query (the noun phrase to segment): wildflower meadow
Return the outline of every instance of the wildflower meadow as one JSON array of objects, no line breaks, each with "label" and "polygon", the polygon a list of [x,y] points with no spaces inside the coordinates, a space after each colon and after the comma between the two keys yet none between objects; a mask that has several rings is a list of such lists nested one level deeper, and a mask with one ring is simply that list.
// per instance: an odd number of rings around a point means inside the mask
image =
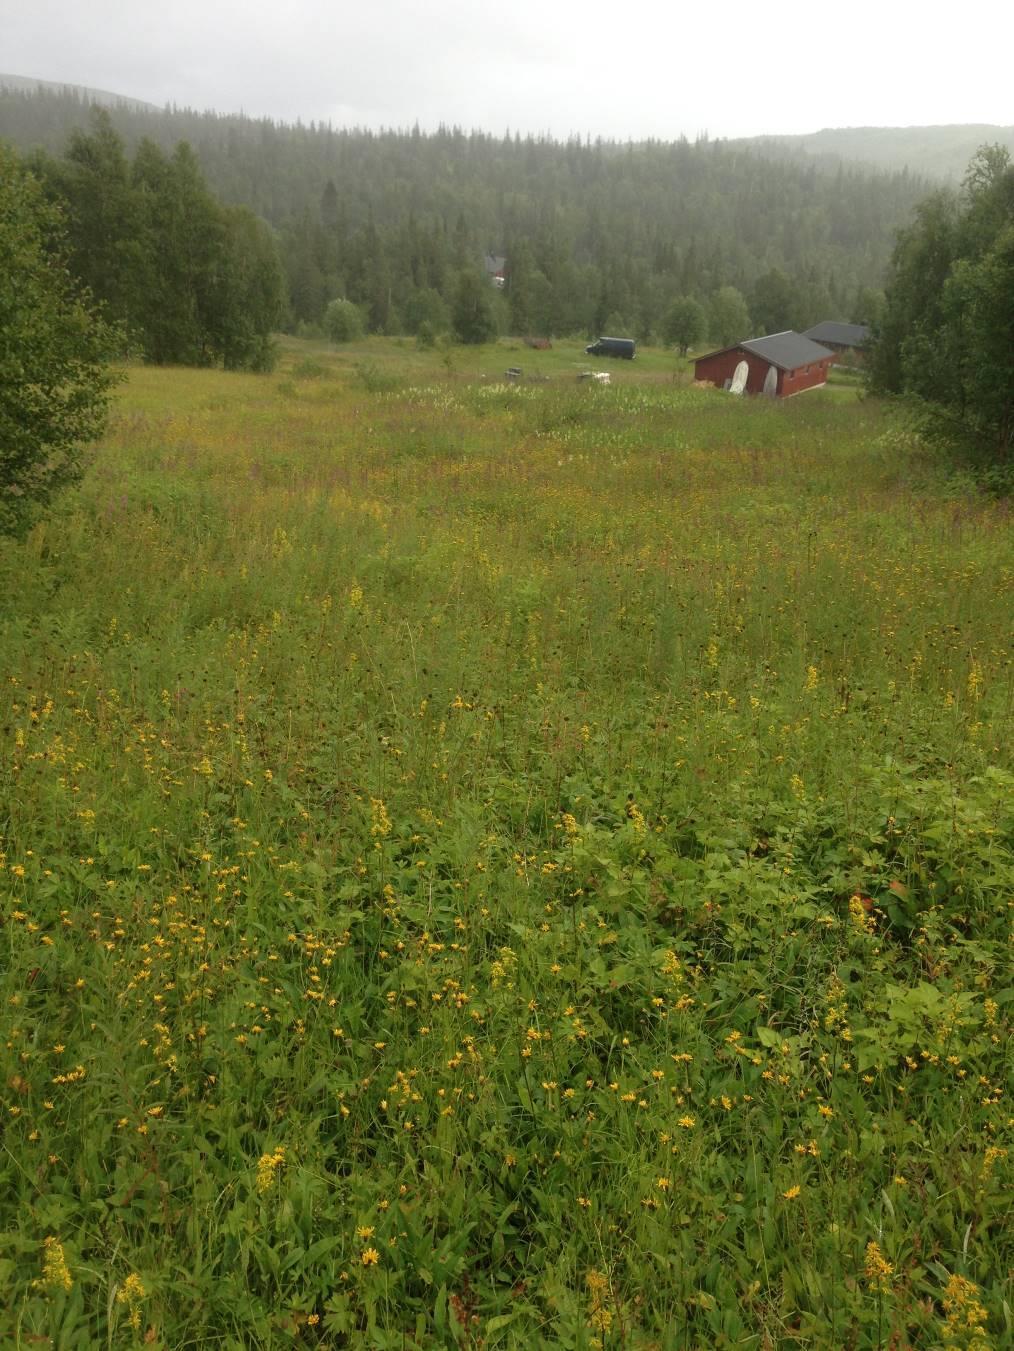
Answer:
[{"label": "wildflower meadow", "polygon": [[[787,1348],[996,1351],[1010,1344],[1010,918],[1014,898],[1011,639],[1013,559],[1009,506],[940,471],[897,412],[842,383],[789,401],[737,400],[671,376],[672,357],[648,354],[601,389],[573,379],[580,351],[456,354],[373,338],[338,355],[293,339],[274,375],[131,369],[87,478],[26,540],[0,542],[0,1345],[18,1347],[286,1348]],[[516,361],[540,379],[502,380]]]}]

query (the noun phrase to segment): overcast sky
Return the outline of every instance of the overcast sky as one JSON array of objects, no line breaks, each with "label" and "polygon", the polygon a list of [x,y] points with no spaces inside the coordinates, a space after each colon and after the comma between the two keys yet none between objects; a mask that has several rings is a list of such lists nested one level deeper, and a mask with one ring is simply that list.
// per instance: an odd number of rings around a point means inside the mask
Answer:
[{"label": "overcast sky", "polygon": [[344,125],[433,128],[442,123],[490,130],[633,137],[730,136],[813,131],[827,126],[1014,123],[1014,82],[1011,75],[1014,19],[1013,0],[969,0],[963,5],[930,0],[851,0],[847,5],[661,0],[502,0],[230,0],[0,0],[0,72],[102,88],[152,102]]}]

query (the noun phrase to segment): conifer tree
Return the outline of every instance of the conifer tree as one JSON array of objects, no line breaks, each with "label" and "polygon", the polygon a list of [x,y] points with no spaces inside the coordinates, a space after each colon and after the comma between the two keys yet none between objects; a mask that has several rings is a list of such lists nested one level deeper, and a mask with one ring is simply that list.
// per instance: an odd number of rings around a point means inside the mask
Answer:
[{"label": "conifer tree", "polygon": [[452,319],[455,334],[463,344],[480,344],[488,341],[497,333],[489,281],[475,268],[463,268],[459,274],[452,311]]}]

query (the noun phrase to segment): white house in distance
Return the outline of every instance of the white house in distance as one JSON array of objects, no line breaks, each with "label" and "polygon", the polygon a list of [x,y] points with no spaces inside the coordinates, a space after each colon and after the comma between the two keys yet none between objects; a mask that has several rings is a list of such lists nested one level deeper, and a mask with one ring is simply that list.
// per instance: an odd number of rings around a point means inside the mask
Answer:
[{"label": "white house in distance", "polygon": [[487,254],[484,257],[484,269],[487,276],[498,289],[503,289],[506,282],[506,257]]}]

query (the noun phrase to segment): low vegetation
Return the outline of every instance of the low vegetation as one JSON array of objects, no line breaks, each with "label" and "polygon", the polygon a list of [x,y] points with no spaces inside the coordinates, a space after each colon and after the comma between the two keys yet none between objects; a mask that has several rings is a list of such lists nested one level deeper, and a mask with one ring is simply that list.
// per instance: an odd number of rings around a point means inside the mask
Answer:
[{"label": "low vegetation", "polygon": [[659,352],[618,368],[608,389],[575,382],[581,349],[425,349],[373,339],[339,348],[290,342],[277,375],[133,369],[89,476],[24,542],[0,542],[0,933],[0,1111],[0,1338],[6,1345],[214,1347],[997,1348],[1011,1337],[1002,1183],[1008,1167],[1008,944],[1011,890],[1010,524],[1003,506],[944,481],[890,410],[845,385],[778,404],[696,388]]}]

